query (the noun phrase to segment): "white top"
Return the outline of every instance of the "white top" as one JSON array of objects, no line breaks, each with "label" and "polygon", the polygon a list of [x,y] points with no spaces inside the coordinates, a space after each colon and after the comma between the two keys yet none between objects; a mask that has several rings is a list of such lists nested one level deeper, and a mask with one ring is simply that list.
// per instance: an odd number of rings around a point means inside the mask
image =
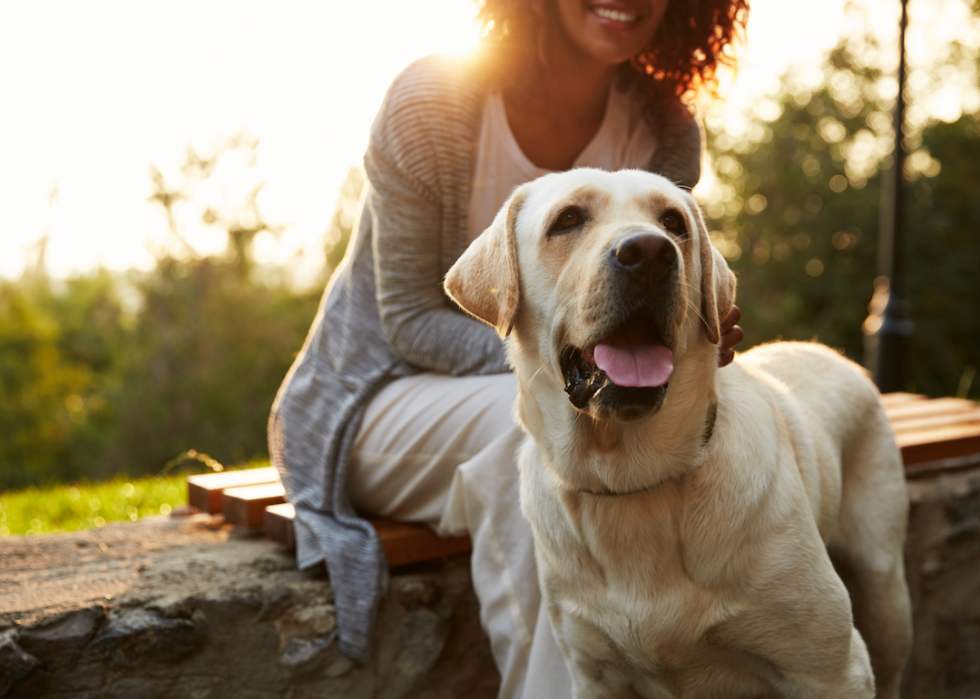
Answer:
[{"label": "white top", "polygon": [[[472,242],[493,220],[496,214],[516,187],[552,171],[537,166],[529,160],[520,148],[509,126],[501,92],[494,92],[488,96],[484,107],[468,215],[468,242]],[[611,171],[630,168],[643,168],[649,164],[657,147],[657,142],[642,114],[642,104],[629,93],[611,87],[603,120],[596,134],[574,161],[573,167],[593,167]]]}]

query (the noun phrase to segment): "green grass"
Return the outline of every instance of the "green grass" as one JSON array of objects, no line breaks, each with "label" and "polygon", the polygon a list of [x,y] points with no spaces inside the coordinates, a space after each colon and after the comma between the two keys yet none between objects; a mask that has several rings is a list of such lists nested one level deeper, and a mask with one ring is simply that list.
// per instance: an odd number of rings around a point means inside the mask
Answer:
[{"label": "green grass", "polygon": [[101,527],[112,521],[135,521],[142,517],[168,514],[176,507],[187,502],[186,474],[167,477],[155,477],[140,479],[121,477],[108,482],[59,485],[47,488],[31,488],[0,494],[0,536],[25,535],[79,530]]},{"label": "green grass", "polygon": [[[174,509],[187,503],[187,473],[135,479],[123,476],[107,482],[90,483],[86,482],[30,488],[0,493],[0,537],[72,531],[102,527],[112,521],[135,521],[146,516],[167,515]],[[178,466],[189,459],[220,467],[214,460],[193,450],[182,455],[168,466]],[[228,470],[269,466],[268,459],[240,465]]]}]

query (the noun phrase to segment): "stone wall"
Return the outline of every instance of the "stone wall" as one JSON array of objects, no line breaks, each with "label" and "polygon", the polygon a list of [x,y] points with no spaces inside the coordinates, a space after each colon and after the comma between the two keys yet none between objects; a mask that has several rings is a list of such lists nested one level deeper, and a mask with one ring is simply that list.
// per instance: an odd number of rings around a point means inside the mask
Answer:
[{"label": "stone wall", "polygon": [[[327,577],[297,572],[294,558],[277,545],[255,538],[238,538],[199,520],[114,526],[92,532],[2,542],[0,570],[0,696],[13,698],[104,699],[189,698],[293,699],[329,697],[395,699],[403,697],[492,699],[500,683],[480,624],[466,555],[394,574],[388,595],[379,614],[371,662],[361,666],[339,652],[335,639],[335,615]],[[50,556],[23,548],[43,544]]]},{"label": "stone wall", "polygon": [[902,696],[908,699],[980,699],[980,469],[975,469],[910,483],[911,505],[909,531],[906,547],[906,574],[912,598],[915,634],[912,653],[906,670]]},{"label": "stone wall", "polygon": [[[362,667],[341,654],[335,642],[335,615],[326,577],[296,572],[294,558],[275,544],[235,533],[211,520],[198,518],[109,526],[93,532],[0,540],[0,698],[117,699],[146,697],[284,699],[327,697],[399,699],[494,698],[499,682],[478,617],[466,555],[396,573],[378,619],[372,661]],[[980,697],[980,468],[910,484],[911,508],[906,564],[915,617],[915,640],[903,687],[904,699],[967,699]]]}]

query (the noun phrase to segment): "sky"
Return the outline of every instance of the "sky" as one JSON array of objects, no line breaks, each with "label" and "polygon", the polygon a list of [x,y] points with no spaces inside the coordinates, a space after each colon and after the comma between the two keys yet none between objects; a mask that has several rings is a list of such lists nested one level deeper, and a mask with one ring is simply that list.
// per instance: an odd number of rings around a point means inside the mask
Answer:
[{"label": "sky", "polygon": [[[210,195],[233,198],[263,182],[258,203],[265,219],[285,226],[278,239],[265,233],[255,242],[260,261],[295,261],[300,278],[322,264],[322,242],[347,170],[361,161],[371,122],[390,81],[413,59],[432,53],[463,53],[477,42],[478,32],[469,0],[395,0],[321,1],[171,0],[164,4],[115,0],[0,2],[0,276],[17,279],[34,255],[38,239],[47,234],[46,265],[52,276],[67,276],[101,265],[114,270],[152,266],[154,250],[172,243],[163,209],[149,201],[151,163],[175,184],[189,144],[204,155],[219,141],[243,130],[259,140],[255,166],[244,176],[228,176]],[[734,84],[726,92],[726,111],[750,110],[760,95],[775,88],[789,64],[814,65],[839,36],[845,0],[753,0],[747,49]],[[224,244],[224,233],[199,225],[183,232],[198,253],[218,251]],[[897,26],[898,1],[865,0],[875,5],[885,27]]]}]

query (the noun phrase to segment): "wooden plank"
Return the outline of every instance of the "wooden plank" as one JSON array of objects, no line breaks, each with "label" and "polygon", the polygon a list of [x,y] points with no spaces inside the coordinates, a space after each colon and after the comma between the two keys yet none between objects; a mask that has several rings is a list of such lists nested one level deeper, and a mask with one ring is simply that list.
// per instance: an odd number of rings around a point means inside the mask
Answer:
[{"label": "wooden plank", "polygon": [[896,434],[896,440],[901,450],[904,464],[908,466],[913,464],[965,456],[980,452],[980,423],[971,425],[956,425],[906,433]]},{"label": "wooden plank", "polygon": [[187,477],[188,493],[188,504],[203,512],[210,513],[217,513],[222,512],[222,492],[227,488],[278,482],[280,478],[275,467],[248,469],[206,474],[192,475]]},{"label": "wooden plank", "polygon": [[442,538],[425,525],[404,523],[383,519],[369,520],[376,530],[387,558],[389,567],[395,567],[412,563],[439,558],[458,553],[467,552],[473,548],[469,536]]},{"label": "wooden plank", "polygon": [[927,400],[927,396],[921,394],[917,394],[902,392],[895,392],[893,393],[881,394],[880,398],[883,405],[889,407],[900,404],[915,401],[922,401]]},{"label": "wooden plank", "polygon": [[961,412],[975,408],[977,404],[969,400],[953,398],[940,398],[899,404],[892,407],[885,407],[886,414],[891,422],[912,417],[922,417]]},{"label": "wooden plank", "polygon": [[[376,531],[388,561],[389,567],[395,567],[435,559],[454,554],[466,552],[473,548],[469,536],[441,538],[425,525],[405,523],[384,519],[368,519]],[[285,503],[265,508],[266,536],[290,548],[295,547],[295,536],[293,525],[295,510],[291,504]]]},{"label": "wooden plank", "polygon": [[258,527],[264,525],[264,511],[267,506],[285,502],[285,490],[282,483],[273,483],[225,489],[223,493],[222,508],[226,521],[239,526],[252,527]]},{"label": "wooden plank", "polygon": [[264,526],[266,538],[279,543],[290,549],[295,549],[295,536],[293,522],[295,518],[295,509],[292,504],[286,502],[267,506],[264,511]]},{"label": "wooden plank", "polygon": [[922,417],[910,417],[891,422],[896,434],[919,431],[941,427],[957,425],[968,425],[980,422],[980,406],[960,412]]}]

